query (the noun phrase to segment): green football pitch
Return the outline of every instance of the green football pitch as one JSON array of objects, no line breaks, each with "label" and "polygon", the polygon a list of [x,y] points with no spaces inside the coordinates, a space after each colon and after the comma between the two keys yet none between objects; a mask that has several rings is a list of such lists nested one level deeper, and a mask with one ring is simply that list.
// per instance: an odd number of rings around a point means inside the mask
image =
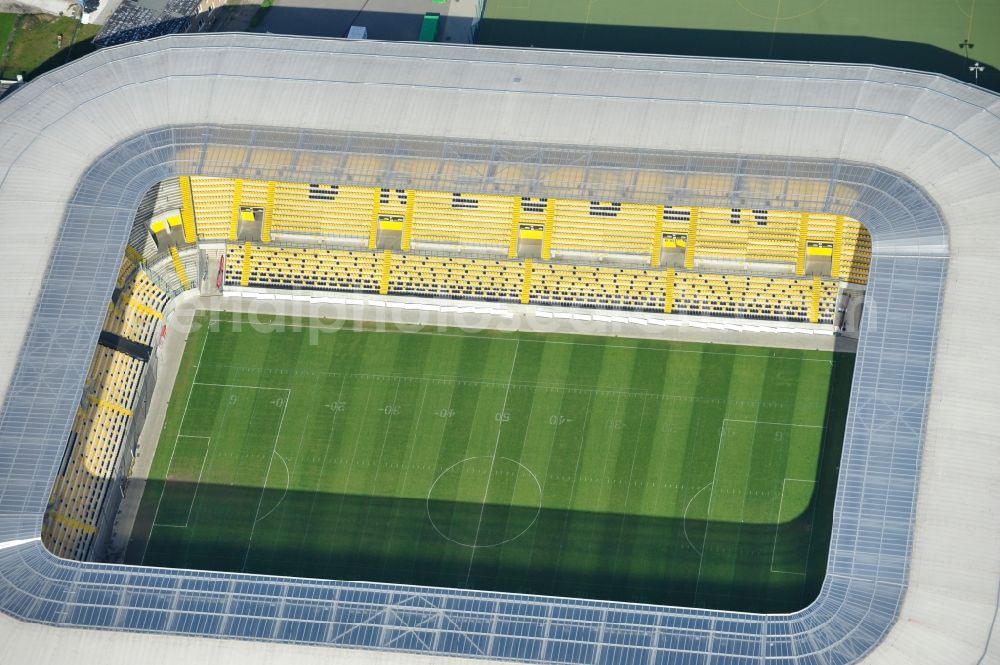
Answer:
[{"label": "green football pitch", "polygon": [[1000,0],[697,0],[488,0],[479,30],[478,42],[488,44],[687,55],[878,64],[942,73],[971,83],[976,79],[969,67],[976,60],[986,66],[977,81],[986,88],[1000,89]]},{"label": "green football pitch", "polygon": [[799,609],[816,596],[825,572],[833,500],[854,359],[849,354],[559,334],[468,332],[445,328],[382,331],[360,322],[326,327],[320,321],[276,318],[268,325],[253,325],[241,315],[200,312],[190,333],[126,556],[127,563],[337,579],[376,581],[772,612]]}]

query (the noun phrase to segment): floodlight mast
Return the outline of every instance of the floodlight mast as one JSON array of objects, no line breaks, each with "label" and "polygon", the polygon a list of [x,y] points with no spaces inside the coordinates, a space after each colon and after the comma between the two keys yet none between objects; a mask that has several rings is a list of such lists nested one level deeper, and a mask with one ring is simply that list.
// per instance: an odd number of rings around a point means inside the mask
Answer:
[{"label": "floodlight mast", "polygon": [[968,67],[970,71],[974,72],[975,82],[978,86],[978,77],[979,73],[985,70],[985,67],[983,66],[977,61],[972,65]]}]

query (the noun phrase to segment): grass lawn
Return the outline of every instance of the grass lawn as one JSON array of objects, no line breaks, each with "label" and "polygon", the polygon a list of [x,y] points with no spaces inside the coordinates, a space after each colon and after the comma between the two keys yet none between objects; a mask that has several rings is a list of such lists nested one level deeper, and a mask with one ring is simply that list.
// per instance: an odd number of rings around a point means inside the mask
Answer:
[{"label": "grass lawn", "polygon": [[2,64],[5,51],[15,26],[18,15],[7,13],[0,13],[0,64]]},{"label": "grass lawn", "polygon": [[1000,0],[881,0],[702,0],[695,2],[665,0],[489,0],[477,41],[488,44],[712,56],[880,64],[942,73],[969,82],[974,81],[965,52],[959,45],[966,40],[974,45],[967,55],[989,67],[979,78],[980,85],[1000,91]]},{"label": "grass lawn", "polygon": [[[99,31],[101,26],[85,25],[70,17],[56,17],[45,15],[23,15],[18,18],[14,32],[14,38],[0,66],[0,77],[11,79],[20,73],[26,74],[26,78],[31,78],[63,64],[94,50],[92,39]],[[0,34],[3,34],[3,17],[9,15],[0,15]],[[58,37],[63,35],[61,45]]]},{"label": "grass lawn", "polygon": [[359,326],[318,333],[291,319],[276,319],[277,330],[260,330],[233,314],[217,314],[213,326],[204,311],[189,338],[126,556],[127,563],[339,579],[379,581],[762,611],[785,611],[803,607],[817,594],[825,571],[836,477],[854,356],[817,352],[569,335],[438,330],[380,332]]}]

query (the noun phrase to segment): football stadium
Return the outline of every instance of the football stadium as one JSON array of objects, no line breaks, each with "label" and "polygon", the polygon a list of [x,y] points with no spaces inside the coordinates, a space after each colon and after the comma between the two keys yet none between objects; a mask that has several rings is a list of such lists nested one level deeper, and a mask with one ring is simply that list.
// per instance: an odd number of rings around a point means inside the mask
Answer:
[{"label": "football stadium", "polygon": [[995,452],[998,387],[995,218],[1000,205],[1000,98],[941,75],[871,66],[747,61],[228,34],[173,36],[104,49],[41,77],[0,102],[0,268],[4,277],[0,441],[0,625],[11,661],[206,662],[428,662],[448,658],[549,663],[993,663],[1000,580]]}]

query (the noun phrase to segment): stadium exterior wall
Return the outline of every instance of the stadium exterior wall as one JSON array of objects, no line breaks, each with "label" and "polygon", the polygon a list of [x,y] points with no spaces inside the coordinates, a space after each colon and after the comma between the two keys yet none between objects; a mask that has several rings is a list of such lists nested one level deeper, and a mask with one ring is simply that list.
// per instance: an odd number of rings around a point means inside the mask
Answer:
[{"label": "stadium exterior wall", "polygon": [[[1000,207],[1000,100],[994,95],[937,76],[869,67],[765,63],[229,35],[173,36],[101,51],[27,85],[0,104],[0,206],[3,217],[0,280],[9,286],[2,303],[0,384],[8,388],[0,425],[0,609],[17,619],[46,624],[552,662],[853,662],[867,655],[886,662],[975,662],[988,646],[998,580],[997,526],[988,518],[998,500],[987,491],[1000,475],[985,459],[1000,416],[993,409],[1000,379],[978,367],[1000,367],[987,328],[1000,323],[997,306],[977,294],[973,281],[999,278],[989,220]],[[87,564],[56,559],[37,540],[45,504],[136,206],[150,184],[181,173],[309,180],[312,173],[343,182],[548,195],[593,194],[627,200],[676,200],[698,205],[774,205],[774,182],[783,183],[784,207],[849,214],[865,222],[873,235],[873,260],[845,443],[827,579],[816,603],[792,615],[756,615],[490,593]],[[668,189],[639,185],[656,172],[681,174]],[[565,182],[559,165],[587,165],[585,182]],[[833,196],[802,195],[806,182],[824,183]],[[961,518],[942,519],[943,508],[967,507]],[[966,473],[978,482],[955,484]]]}]

